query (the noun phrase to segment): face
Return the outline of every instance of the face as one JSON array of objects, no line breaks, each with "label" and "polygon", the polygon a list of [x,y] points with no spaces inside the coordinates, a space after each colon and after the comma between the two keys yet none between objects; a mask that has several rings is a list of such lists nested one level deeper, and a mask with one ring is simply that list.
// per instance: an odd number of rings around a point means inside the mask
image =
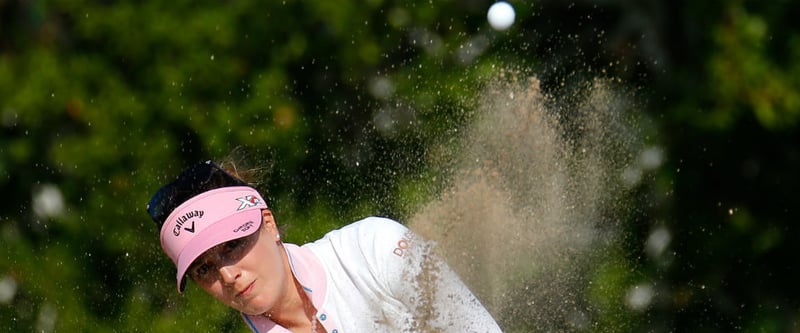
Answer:
[{"label": "face", "polygon": [[249,236],[227,242],[211,248],[193,262],[189,269],[190,277],[204,290],[230,307],[250,315],[262,314],[273,308],[286,294],[289,289],[290,274],[284,263],[283,248],[279,245],[277,228],[270,210],[262,210],[262,226],[258,231]]}]

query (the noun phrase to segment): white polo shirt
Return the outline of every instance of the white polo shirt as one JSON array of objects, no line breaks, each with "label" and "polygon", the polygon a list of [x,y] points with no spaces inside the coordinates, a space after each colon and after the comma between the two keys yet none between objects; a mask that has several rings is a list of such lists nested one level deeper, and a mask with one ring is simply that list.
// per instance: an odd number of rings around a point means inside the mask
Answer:
[{"label": "white polo shirt", "polygon": [[[492,317],[450,268],[432,253],[432,244],[416,236],[404,226],[390,219],[371,217],[330,232],[321,239],[305,245],[284,244],[289,258],[293,273],[318,311],[315,316],[328,333],[395,332],[502,332]],[[289,332],[266,317],[241,314],[254,333]]]}]

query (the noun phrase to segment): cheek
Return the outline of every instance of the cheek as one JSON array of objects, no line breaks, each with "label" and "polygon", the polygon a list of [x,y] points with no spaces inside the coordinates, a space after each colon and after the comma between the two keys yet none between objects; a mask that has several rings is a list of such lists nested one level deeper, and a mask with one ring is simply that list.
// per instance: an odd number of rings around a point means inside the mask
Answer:
[{"label": "cheek", "polygon": [[256,315],[264,313],[280,302],[280,298],[285,294],[289,285],[288,281],[291,281],[283,263],[283,258],[281,254],[284,249],[275,245],[269,246],[262,246],[260,245],[254,247],[252,252],[240,262],[242,268],[246,271],[246,275],[248,279],[255,279],[257,282],[254,298],[249,301],[239,310],[250,315]]},{"label": "cheek", "polygon": [[246,258],[248,267],[252,269],[253,272],[263,276],[269,276],[273,277],[284,274],[283,258],[282,254],[284,250],[283,248],[274,243],[263,242],[254,247]]},{"label": "cheek", "polygon": [[226,304],[229,303],[226,296],[224,292],[221,284],[218,280],[212,281],[199,281],[195,280],[195,283],[208,294],[221,301]]}]

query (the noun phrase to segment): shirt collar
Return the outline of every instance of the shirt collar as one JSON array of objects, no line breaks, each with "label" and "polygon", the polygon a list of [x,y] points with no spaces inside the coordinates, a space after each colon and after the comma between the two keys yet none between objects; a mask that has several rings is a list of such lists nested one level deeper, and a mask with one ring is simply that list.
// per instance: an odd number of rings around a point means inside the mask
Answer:
[{"label": "shirt collar", "polygon": [[320,309],[324,303],[326,294],[327,282],[326,272],[318,259],[310,249],[292,244],[283,243],[286,251],[291,269],[294,276],[302,287],[306,294],[312,302],[316,309]]}]

